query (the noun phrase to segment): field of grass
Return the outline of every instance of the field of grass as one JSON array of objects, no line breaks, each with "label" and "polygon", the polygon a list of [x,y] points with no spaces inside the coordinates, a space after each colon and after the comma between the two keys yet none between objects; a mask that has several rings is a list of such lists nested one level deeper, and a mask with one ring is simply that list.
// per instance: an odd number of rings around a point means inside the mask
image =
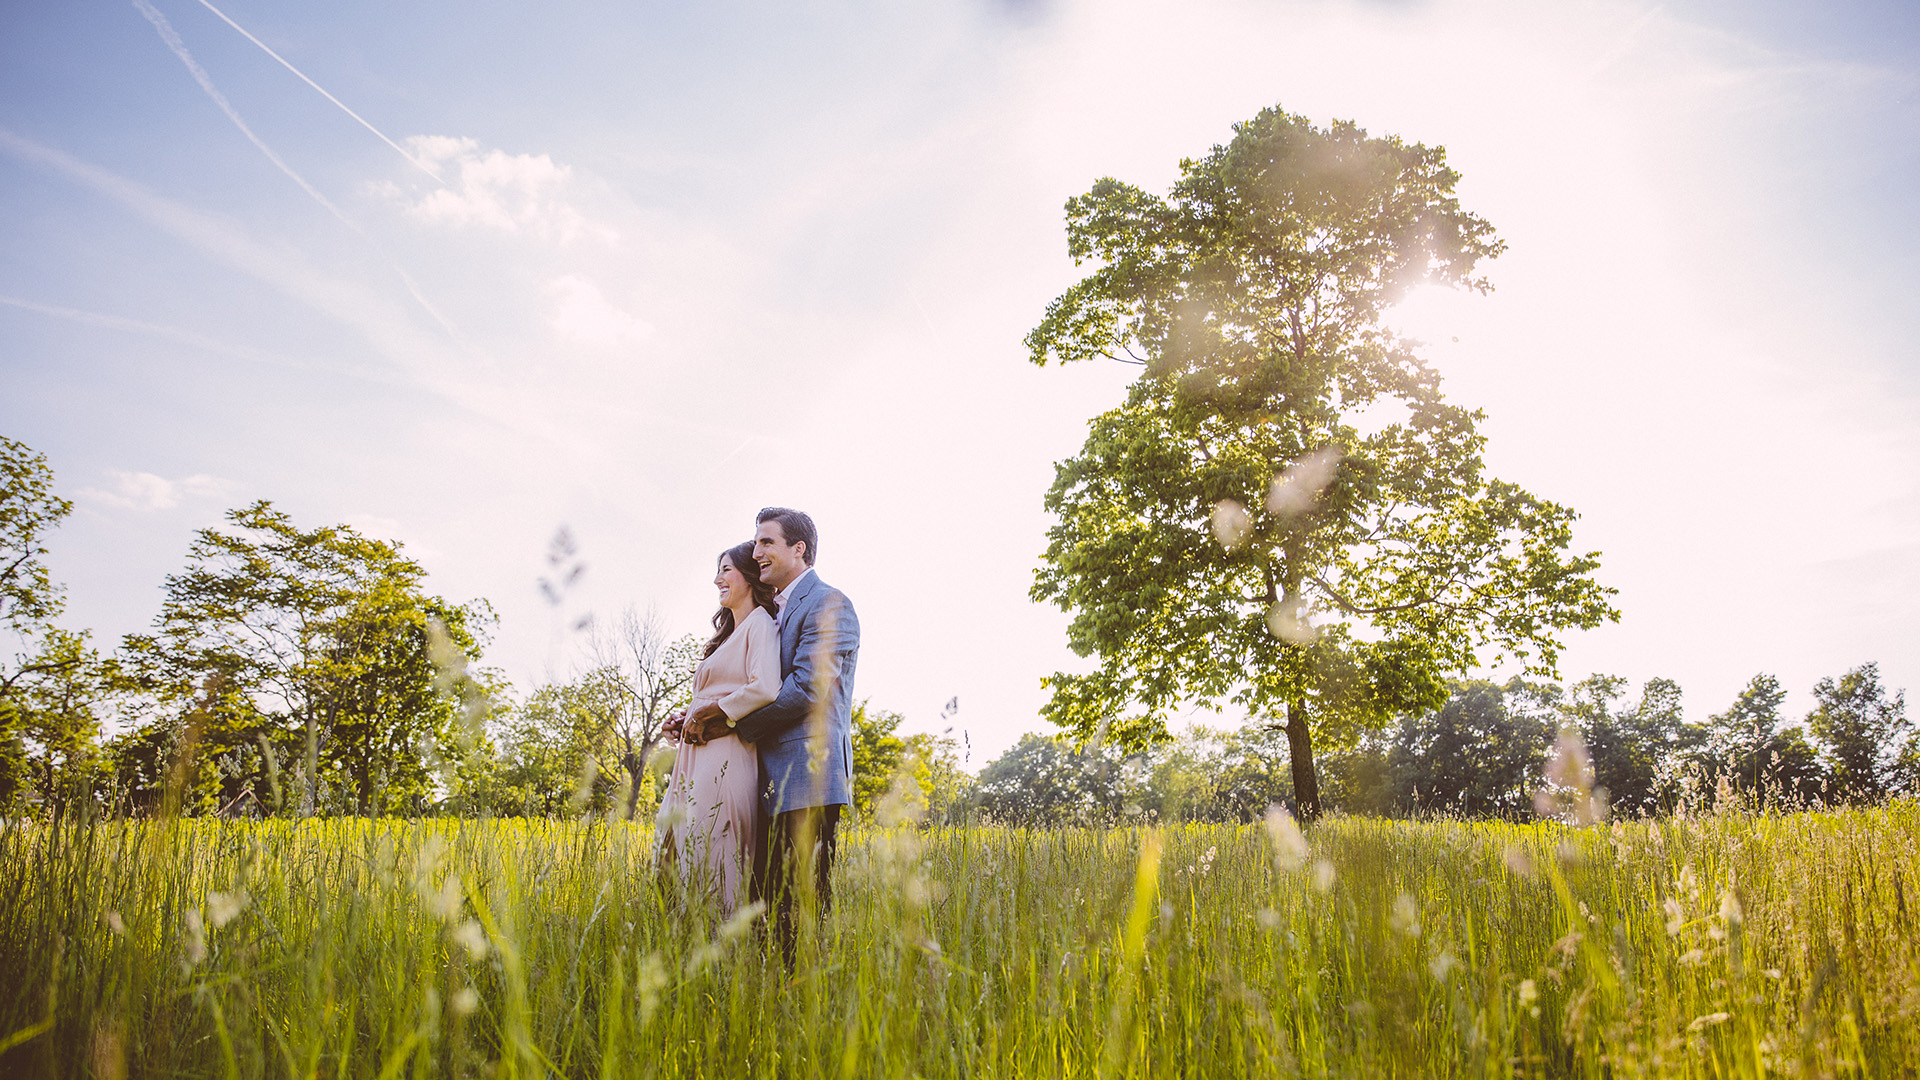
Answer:
[{"label": "field of grass", "polygon": [[1330,819],[1300,837],[1287,827],[1172,827],[1156,830],[860,829],[843,842],[836,907],[789,972],[743,924],[722,925],[655,875],[646,828],[600,822],[155,822],[61,829],[12,824],[0,832],[0,1066],[5,1076],[541,1076],[868,1077],[1913,1076],[1920,1057],[1920,938],[1907,895],[1920,880],[1920,807],[1910,802],[1879,810],[1701,818],[1592,827]]}]

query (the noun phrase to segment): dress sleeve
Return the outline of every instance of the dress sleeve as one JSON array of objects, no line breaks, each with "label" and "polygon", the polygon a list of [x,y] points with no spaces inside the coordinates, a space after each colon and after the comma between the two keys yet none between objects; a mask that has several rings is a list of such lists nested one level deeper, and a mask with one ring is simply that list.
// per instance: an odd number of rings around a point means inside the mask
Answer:
[{"label": "dress sleeve", "polygon": [[756,608],[756,615],[748,619],[741,629],[745,654],[746,680],[742,686],[721,698],[717,703],[732,725],[742,717],[774,701],[781,687],[780,645],[776,628],[771,618],[765,616],[763,610]]}]

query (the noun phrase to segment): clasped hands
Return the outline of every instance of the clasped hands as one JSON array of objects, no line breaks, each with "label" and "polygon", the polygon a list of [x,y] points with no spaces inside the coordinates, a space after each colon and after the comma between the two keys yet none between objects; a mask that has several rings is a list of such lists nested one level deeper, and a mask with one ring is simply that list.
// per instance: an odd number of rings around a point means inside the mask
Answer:
[{"label": "clasped hands", "polygon": [[671,716],[665,724],[666,733],[688,745],[703,745],[712,739],[728,733],[732,730],[725,713],[717,704],[707,703],[690,712],[684,710]]}]

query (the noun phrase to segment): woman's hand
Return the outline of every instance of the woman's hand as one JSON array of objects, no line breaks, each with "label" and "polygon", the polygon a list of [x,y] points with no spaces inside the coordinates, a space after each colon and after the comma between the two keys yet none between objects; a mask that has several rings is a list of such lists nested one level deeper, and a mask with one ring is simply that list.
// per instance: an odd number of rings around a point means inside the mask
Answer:
[{"label": "woman's hand", "polygon": [[726,713],[715,703],[710,702],[700,706],[684,719],[682,727],[682,738],[693,745],[702,745],[728,731]]}]

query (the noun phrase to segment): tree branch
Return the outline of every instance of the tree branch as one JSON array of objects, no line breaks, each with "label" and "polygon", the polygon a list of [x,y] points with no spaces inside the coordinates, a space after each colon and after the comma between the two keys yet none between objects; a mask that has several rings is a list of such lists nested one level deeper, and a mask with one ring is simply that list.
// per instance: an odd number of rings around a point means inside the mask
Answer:
[{"label": "tree branch", "polygon": [[61,670],[76,666],[82,662],[77,659],[58,662],[27,665],[0,683],[0,696],[5,696],[20,678],[31,673]]}]

